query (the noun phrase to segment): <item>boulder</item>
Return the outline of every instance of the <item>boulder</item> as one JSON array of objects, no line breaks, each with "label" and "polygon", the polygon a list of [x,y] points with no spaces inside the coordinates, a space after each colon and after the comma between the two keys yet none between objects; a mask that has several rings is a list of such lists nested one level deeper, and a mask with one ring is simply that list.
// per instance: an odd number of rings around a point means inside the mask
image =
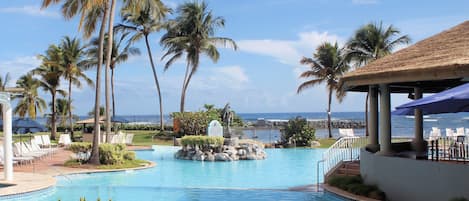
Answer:
[{"label": "boulder", "polygon": [[209,153],[206,155],[206,156],[205,160],[208,161],[215,161],[215,156],[213,154]]},{"label": "boulder", "polygon": [[316,141],[312,141],[311,143],[311,147],[317,147],[321,146],[320,142]]},{"label": "boulder", "polygon": [[227,155],[229,154],[223,153],[216,153],[214,156],[216,161],[229,161],[233,160]]}]

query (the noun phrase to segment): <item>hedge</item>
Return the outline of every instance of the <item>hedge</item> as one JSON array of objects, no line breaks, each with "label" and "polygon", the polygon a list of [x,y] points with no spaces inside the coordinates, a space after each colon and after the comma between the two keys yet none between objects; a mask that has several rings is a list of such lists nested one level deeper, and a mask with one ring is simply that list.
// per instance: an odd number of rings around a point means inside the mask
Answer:
[{"label": "hedge", "polygon": [[[128,151],[125,144],[100,144],[99,147],[99,159],[101,164],[104,165],[110,165],[121,164],[126,160],[131,161],[136,159],[135,154],[136,153],[132,151]],[[91,143],[82,142],[78,142],[76,143],[72,143],[68,149],[71,151],[75,153],[84,152],[91,152],[92,147]]]},{"label": "hedge", "polygon": [[185,136],[181,138],[181,144],[184,146],[192,146],[196,145],[201,146],[210,146],[208,145],[215,146],[219,146],[223,145],[224,141],[224,139],[223,137],[211,136]]}]

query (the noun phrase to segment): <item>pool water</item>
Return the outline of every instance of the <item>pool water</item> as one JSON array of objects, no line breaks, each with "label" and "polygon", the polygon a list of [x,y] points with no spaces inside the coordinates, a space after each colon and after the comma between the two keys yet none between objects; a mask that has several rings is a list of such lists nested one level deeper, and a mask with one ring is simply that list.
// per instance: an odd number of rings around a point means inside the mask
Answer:
[{"label": "pool water", "polygon": [[179,148],[173,147],[156,146],[154,151],[138,151],[136,155],[140,158],[153,161],[157,163],[156,167],[144,170],[107,173],[77,174],[59,177],[56,187],[40,192],[8,199],[8,201],[19,200],[31,200],[30,196],[39,201],[76,201],[85,196],[87,201],[95,201],[98,197],[102,200],[125,201],[145,201],[169,200],[187,201],[230,200],[297,200],[314,201],[319,200],[324,201],[343,200],[334,196],[320,192],[301,192],[287,191],[288,188],[316,183],[316,162],[321,157],[323,150],[319,149],[266,149],[268,156],[266,160],[252,161],[218,162],[206,162],[175,160],[172,155]]}]

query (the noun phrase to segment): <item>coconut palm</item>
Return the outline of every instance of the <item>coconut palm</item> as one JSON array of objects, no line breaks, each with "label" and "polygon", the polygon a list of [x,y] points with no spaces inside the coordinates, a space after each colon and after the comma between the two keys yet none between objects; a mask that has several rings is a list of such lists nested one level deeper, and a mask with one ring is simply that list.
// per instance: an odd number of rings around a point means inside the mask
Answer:
[{"label": "coconut palm", "polygon": [[225,21],[222,17],[214,16],[211,10],[209,10],[205,2],[200,3],[195,1],[185,3],[177,8],[177,18],[169,22],[168,30],[166,34],[162,37],[161,42],[166,50],[166,52],[163,56],[163,59],[169,57],[164,69],[167,69],[177,60],[185,55],[187,64],[183,83],[181,97],[180,112],[184,112],[186,92],[191,79],[198,69],[200,62],[200,55],[203,54],[209,57],[213,62],[217,62],[220,55],[217,49],[217,45],[229,46],[236,50],[238,45],[230,38],[214,36],[217,29],[224,27]]},{"label": "coconut palm", "polygon": [[[0,91],[4,91],[8,82],[9,82],[10,78],[10,76],[8,72],[4,77],[0,76]],[[3,117],[3,110],[1,105],[0,107],[0,119],[4,118]]]},{"label": "coconut palm", "polygon": [[[70,19],[78,14],[80,15],[79,30],[83,27],[84,38],[90,38],[96,27],[100,21],[99,36],[99,45],[98,64],[96,70],[95,103],[95,115],[94,128],[95,134],[93,137],[92,150],[89,162],[93,164],[100,164],[99,157],[99,146],[100,126],[98,113],[99,113],[101,79],[101,65],[103,62],[103,50],[105,30],[109,9],[109,0],[63,0],[62,10],[62,14],[66,19]],[[52,4],[59,4],[62,0],[43,0],[42,8],[45,8]]]},{"label": "coconut palm", "polygon": [[[400,35],[400,31],[398,29],[391,25],[387,27],[384,27],[382,22],[378,23],[370,23],[365,25],[357,30],[352,38],[347,42],[346,47],[348,50],[347,57],[356,63],[357,67],[363,66],[370,62],[385,56],[392,53],[392,52],[397,46],[402,45],[408,44],[410,40],[409,36],[405,35]],[[366,97],[365,114],[365,121],[368,125],[368,103],[369,96],[368,92]],[[367,137],[368,135],[368,126],[366,126],[365,131]]]},{"label": "coconut palm", "polygon": [[332,138],[331,123],[331,106],[332,94],[335,92],[337,98],[340,102],[345,95],[339,86],[339,79],[344,73],[348,71],[349,67],[344,54],[343,50],[338,47],[337,43],[333,44],[327,42],[320,45],[316,50],[312,58],[303,57],[300,62],[301,64],[310,66],[310,69],[304,72],[299,77],[309,79],[301,84],[300,85],[297,90],[297,94],[308,88],[321,84],[325,83],[328,91],[328,107],[327,111],[328,115],[328,122],[327,126],[329,134],[329,138]]},{"label": "coconut palm", "polygon": [[72,98],[72,85],[73,85],[81,89],[82,85],[81,80],[84,80],[88,85],[93,86],[93,81],[84,74],[82,65],[84,61],[85,51],[85,46],[82,46],[79,39],[75,38],[71,38],[66,35],[62,40],[59,47],[61,48],[62,52],[63,61],[64,69],[63,77],[68,81],[68,100],[66,103],[70,104],[67,107],[70,130],[72,139],[74,138],[72,114]]},{"label": "coconut palm", "polygon": [[150,46],[148,37],[152,33],[160,31],[164,26],[164,20],[166,16],[170,11],[164,4],[159,1],[155,4],[150,4],[156,2],[152,0],[145,0],[146,4],[141,7],[143,8],[137,11],[131,7],[122,10],[122,21],[124,22],[116,26],[116,30],[133,32],[133,34],[130,40],[131,44],[143,38],[144,38],[146,46],[149,59],[151,66],[156,87],[158,96],[160,117],[160,130],[164,132],[163,105],[161,91],[157,73],[155,64],[153,60],[152,52]]},{"label": "coconut palm", "polygon": [[[140,51],[138,48],[132,47],[130,43],[124,45],[124,41],[125,41],[129,33],[125,33],[118,36],[119,40],[114,40],[112,50],[110,67],[111,71],[111,90],[112,108],[113,118],[116,114],[115,99],[115,84],[114,76],[115,68],[120,64],[128,60],[129,57],[132,56],[139,55]],[[98,54],[99,44],[99,39],[95,38],[90,43],[91,47],[88,49],[87,54],[89,55],[89,59],[86,62],[85,66],[88,68],[95,67],[98,61],[96,55]],[[106,61],[107,59],[105,56],[104,60]],[[104,46],[107,46],[106,41]]]},{"label": "coconut palm", "polygon": [[[64,127],[66,126],[66,122],[69,114],[70,109],[68,108],[72,105],[68,102],[69,100],[65,98],[59,98],[57,99],[56,100],[56,112],[58,115],[57,121],[58,121],[60,126]],[[52,103],[48,106],[52,107]]]},{"label": "coconut palm", "polygon": [[46,107],[46,102],[39,95],[37,90],[41,83],[30,74],[26,74],[19,78],[19,79],[16,83],[19,88],[25,89],[21,96],[14,96],[14,99],[19,99],[16,107],[14,108],[13,113],[18,115],[23,119],[27,114],[30,119],[36,119],[39,111],[41,115]]},{"label": "coconut palm", "polygon": [[54,45],[50,45],[48,49],[44,55],[38,55],[42,63],[38,68],[32,70],[32,74],[38,76],[40,83],[40,87],[47,91],[51,94],[51,102],[52,107],[51,112],[51,139],[56,140],[56,133],[57,129],[56,124],[56,97],[58,93],[64,96],[66,95],[66,92],[60,89],[59,89],[61,78],[63,75],[65,70],[63,62],[62,52],[60,48]]}]

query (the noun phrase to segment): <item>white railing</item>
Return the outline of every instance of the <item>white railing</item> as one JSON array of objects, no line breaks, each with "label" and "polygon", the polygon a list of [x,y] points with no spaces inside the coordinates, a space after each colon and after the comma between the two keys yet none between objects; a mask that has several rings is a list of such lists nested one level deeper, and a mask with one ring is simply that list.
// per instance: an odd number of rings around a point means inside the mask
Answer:
[{"label": "white railing", "polygon": [[322,160],[317,162],[317,182],[319,185],[320,166],[321,162],[323,164],[322,168],[323,172],[322,175],[325,176],[329,173],[330,170],[336,166],[341,162],[346,161],[353,161],[359,159],[360,152],[360,148],[364,147],[368,142],[366,137],[343,137],[338,140],[324,152]]}]

